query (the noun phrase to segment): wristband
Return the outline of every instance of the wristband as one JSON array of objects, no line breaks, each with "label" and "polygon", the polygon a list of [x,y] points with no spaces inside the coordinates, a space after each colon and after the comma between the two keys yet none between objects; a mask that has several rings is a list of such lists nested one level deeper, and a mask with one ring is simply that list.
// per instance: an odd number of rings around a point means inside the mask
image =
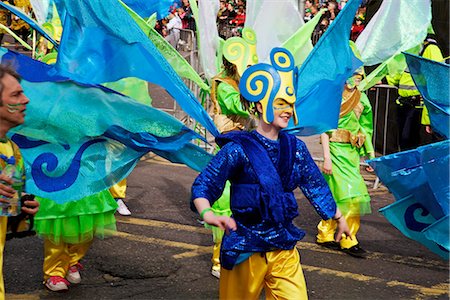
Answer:
[{"label": "wristband", "polygon": [[204,214],[212,210],[212,209],[213,208],[210,207],[206,208],[203,210],[202,211],[200,214],[200,216],[203,220],[204,218]]}]

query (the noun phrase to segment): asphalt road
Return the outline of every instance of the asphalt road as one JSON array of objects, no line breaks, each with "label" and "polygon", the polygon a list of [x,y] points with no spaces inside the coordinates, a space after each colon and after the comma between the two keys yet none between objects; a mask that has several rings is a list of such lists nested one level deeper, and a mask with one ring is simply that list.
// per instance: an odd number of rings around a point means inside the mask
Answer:
[{"label": "asphalt road", "polygon": [[[82,283],[63,294],[49,292],[42,285],[43,242],[36,237],[9,241],[6,246],[4,272],[8,299],[207,299],[218,299],[218,280],[210,275],[210,263],[212,239],[210,233],[199,224],[197,217],[189,208],[190,186],[197,173],[186,167],[170,164],[146,156],[138,165],[129,178],[128,195],[126,201],[133,214],[131,217],[117,217],[117,235],[103,240],[96,240],[83,262],[85,266]],[[373,214],[362,218],[362,224],[358,238],[363,247],[371,253],[367,259],[357,259],[342,253],[323,249],[315,244],[315,227],[319,219],[300,191],[296,194],[300,208],[300,214],[295,223],[306,231],[307,235],[298,245],[310,299],[449,299],[449,271],[448,264],[419,244],[404,237],[376,211],[394,200],[383,186],[376,190],[371,190]],[[368,183],[373,181],[373,175],[365,174]]]}]

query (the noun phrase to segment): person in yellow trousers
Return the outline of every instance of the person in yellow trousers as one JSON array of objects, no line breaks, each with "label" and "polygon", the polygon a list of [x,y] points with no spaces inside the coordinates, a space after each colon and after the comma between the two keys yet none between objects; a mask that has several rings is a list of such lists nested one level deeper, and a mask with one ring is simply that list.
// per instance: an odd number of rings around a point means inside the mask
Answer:
[{"label": "person in yellow trousers", "polygon": [[[19,197],[18,192],[12,188],[14,181],[22,183],[22,187],[25,182],[25,175],[24,162],[17,145],[6,136],[8,130],[24,123],[24,114],[26,107],[29,102],[28,98],[26,97],[20,84],[20,76],[12,69],[2,64],[0,68],[0,164],[0,203],[2,208],[0,211],[0,300],[5,299],[5,291],[3,277],[3,252],[5,244],[7,229],[8,218],[11,199]],[[32,215],[36,214],[39,207],[39,203],[34,201],[25,201],[21,209],[22,212]],[[5,172],[7,165],[14,172]],[[5,207],[7,212],[3,213]]]},{"label": "person in yellow trousers", "polygon": [[[306,234],[292,223],[293,219],[298,216],[298,207],[293,191],[300,187],[318,214],[324,219],[335,219],[338,227],[336,239],[340,240],[342,234],[350,235],[345,219],[337,207],[327,184],[303,142],[281,130],[287,127],[291,117],[297,125],[297,114],[295,110],[294,67],[294,59],[288,51],[282,48],[274,48],[271,54],[272,65],[264,64],[257,64],[247,69],[240,80],[239,89],[245,100],[253,103],[260,118],[256,130],[250,132],[244,131],[234,131],[215,138],[221,149],[195,180],[192,187],[192,203],[205,222],[227,231],[222,240],[221,251],[220,299],[259,299],[264,287],[266,299],[307,299],[306,285],[296,244]],[[227,180],[231,181],[231,195],[230,204],[232,216],[218,216],[213,213],[211,206],[221,195]],[[256,74],[261,84],[258,95],[249,85]]]},{"label": "person in yellow trousers", "polygon": [[35,228],[38,235],[44,239],[44,261],[43,265],[44,281],[44,285],[51,291],[59,292],[68,290],[71,284],[78,284],[82,281],[80,272],[83,268],[80,261],[86,254],[92,244],[94,237],[102,238],[113,233],[116,229],[116,224],[114,214],[118,205],[107,189],[96,194],[75,201],[71,201],[63,204],[59,204],[50,199],[40,197],[36,197],[41,206],[41,209],[35,218]]},{"label": "person in yellow trousers", "polygon": [[325,179],[329,185],[337,205],[344,215],[349,225],[351,236],[347,236],[341,239],[340,243],[334,242],[334,235],[336,231],[336,223],[332,220],[322,220],[318,225],[317,244],[335,250],[340,250],[354,257],[363,258],[367,256],[367,252],[359,245],[356,235],[360,227],[360,216],[371,213],[370,198],[368,191],[360,172],[360,156],[366,156],[374,159],[374,149],[372,143],[373,122],[371,105],[366,95],[358,90],[357,87],[362,79],[363,72],[360,68],[346,83],[342,97],[341,109],[337,129],[321,134],[324,157],[323,171]]},{"label": "person in yellow trousers", "polygon": [[109,190],[112,196],[116,201],[118,206],[117,211],[120,215],[126,216],[130,216],[131,212],[125,203],[124,200],[126,196],[127,183],[127,179],[126,178],[112,186]]}]

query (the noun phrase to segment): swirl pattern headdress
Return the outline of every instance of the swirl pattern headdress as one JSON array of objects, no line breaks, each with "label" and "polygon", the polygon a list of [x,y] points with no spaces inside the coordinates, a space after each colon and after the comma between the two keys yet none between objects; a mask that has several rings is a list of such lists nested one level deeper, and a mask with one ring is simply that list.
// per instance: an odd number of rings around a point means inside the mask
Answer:
[{"label": "swirl pattern headdress", "polygon": [[251,102],[259,102],[262,104],[263,112],[262,118],[265,123],[269,124],[273,122],[274,116],[273,102],[277,99],[283,99],[289,104],[293,106],[293,114],[294,124],[298,124],[298,120],[295,108],[296,94],[297,87],[296,84],[296,68],[294,64],[294,59],[291,53],[287,50],[283,48],[273,48],[270,54],[271,64],[261,63],[252,66],[246,69],[242,76],[239,84],[239,88],[242,96],[247,100]]},{"label": "swirl pattern headdress", "polygon": [[223,54],[226,59],[230,62],[236,65],[238,73],[241,77],[245,70],[248,66],[256,64],[258,60],[256,49],[256,34],[253,29],[247,28],[243,28],[242,33],[242,37],[233,37],[228,39],[224,42],[223,49]]}]

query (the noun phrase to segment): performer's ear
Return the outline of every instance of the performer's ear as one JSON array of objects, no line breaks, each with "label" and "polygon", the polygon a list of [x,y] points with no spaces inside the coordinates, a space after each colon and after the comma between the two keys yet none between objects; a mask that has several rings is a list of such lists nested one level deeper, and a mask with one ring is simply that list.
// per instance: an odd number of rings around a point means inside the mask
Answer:
[{"label": "performer's ear", "polygon": [[257,102],[256,105],[257,112],[261,115],[263,114],[263,110],[262,105],[260,102]]}]

